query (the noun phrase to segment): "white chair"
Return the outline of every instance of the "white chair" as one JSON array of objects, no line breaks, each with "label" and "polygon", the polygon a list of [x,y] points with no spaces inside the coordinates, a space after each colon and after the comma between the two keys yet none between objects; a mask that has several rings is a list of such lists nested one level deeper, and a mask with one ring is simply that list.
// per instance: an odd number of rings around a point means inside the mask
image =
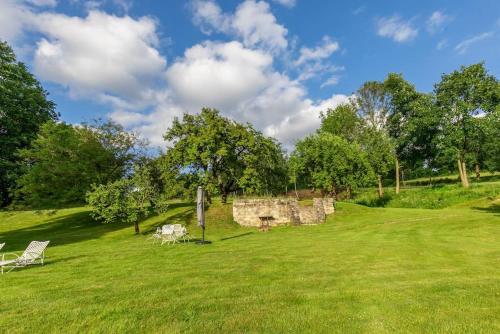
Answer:
[{"label": "white chair", "polygon": [[174,232],[176,236],[177,239],[182,239],[183,241],[190,240],[191,238],[191,237],[188,233],[186,228],[180,224],[174,224]]},{"label": "white chair", "polygon": [[165,244],[163,243],[167,243],[169,244],[178,242],[173,225],[167,224],[169,225],[163,225],[161,231],[161,238],[162,240],[161,245]]},{"label": "white chair", "polygon": [[157,241],[161,242],[162,234],[162,229],[159,227],[157,227],[156,230],[156,232],[152,233],[148,239],[148,240],[152,239],[153,241],[153,243]]},{"label": "white chair", "polygon": [[[39,264],[43,265],[45,256],[44,252],[50,241],[32,241],[28,246],[21,256],[14,253],[7,253],[2,255],[2,260],[0,261],[1,273],[4,274],[4,268],[11,268],[6,272],[9,272],[16,268],[24,267],[35,264]],[[12,255],[16,257],[15,259],[5,260],[6,255]]]}]

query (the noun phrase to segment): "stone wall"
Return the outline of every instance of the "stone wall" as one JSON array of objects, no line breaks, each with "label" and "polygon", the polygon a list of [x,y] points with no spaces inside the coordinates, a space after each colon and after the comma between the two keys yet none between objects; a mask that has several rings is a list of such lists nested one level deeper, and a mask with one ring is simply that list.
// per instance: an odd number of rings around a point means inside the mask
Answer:
[{"label": "stone wall", "polygon": [[233,219],[242,226],[253,226],[257,227],[261,225],[261,219],[258,217],[273,217],[269,222],[270,226],[288,225],[297,224],[316,224],[324,222],[327,214],[333,213],[334,209],[333,204],[333,199],[329,198],[314,198],[312,206],[299,206],[297,199],[289,199],[269,198],[267,199],[235,199],[233,202]]}]

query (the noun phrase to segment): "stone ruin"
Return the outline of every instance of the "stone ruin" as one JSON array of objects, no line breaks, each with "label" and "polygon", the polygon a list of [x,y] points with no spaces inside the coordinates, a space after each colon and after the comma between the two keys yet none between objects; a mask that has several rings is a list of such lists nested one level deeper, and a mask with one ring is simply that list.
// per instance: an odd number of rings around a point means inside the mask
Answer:
[{"label": "stone ruin", "polygon": [[261,217],[271,217],[269,221],[269,226],[309,224],[318,224],[324,222],[328,214],[334,213],[334,202],[333,198],[313,198],[313,206],[306,206],[300,205],[296,199],[282,198],[255,199],[234,199],[233,204],[233,219],[239,224],[243,226],[257,227],[261,226]]}]

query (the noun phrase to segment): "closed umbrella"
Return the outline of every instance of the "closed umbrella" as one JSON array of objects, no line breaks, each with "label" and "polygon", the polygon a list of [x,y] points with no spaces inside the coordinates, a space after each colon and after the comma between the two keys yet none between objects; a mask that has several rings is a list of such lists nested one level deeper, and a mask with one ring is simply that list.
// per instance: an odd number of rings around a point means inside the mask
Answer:
[{"label": "closed umbrella", "polygon": [[204,201],[204,191],[203,189],[200,185],[197,190],[197,218],[198,224],[202,229],[202,240],[197,243],[201,244],[210,243],[210,241],[205,241],[205,222]]}]

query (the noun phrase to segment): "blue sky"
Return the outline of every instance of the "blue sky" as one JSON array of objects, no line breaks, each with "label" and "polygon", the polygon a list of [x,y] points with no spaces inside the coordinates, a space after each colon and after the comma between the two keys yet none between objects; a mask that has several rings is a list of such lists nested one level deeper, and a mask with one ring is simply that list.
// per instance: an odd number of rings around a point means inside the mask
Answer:
[{"label": "blue sky", "polygon": [[216,107],[225,115],[239,121],[250,122],[266,134],[274,136],[290,148],[296,140],[318,128],[320,111],[344,102],[366,80],[381,80],[390,72],[400,72],[421,91],[430,91],[441,75],[468,64],[484,61],[490,72],[498,77],[500,70],[500,1],[322,1],[318,0],[210,1],[99,0],[95,1],[67,0],[0,0],[0,38],[8,41],[19,56],[39,78],[57,104],[63,120],[74,123],[100,118],[111,118],[150,140],[152,146],[163,146],[162,136],[174,117],[196,112],[203,106]]}]

